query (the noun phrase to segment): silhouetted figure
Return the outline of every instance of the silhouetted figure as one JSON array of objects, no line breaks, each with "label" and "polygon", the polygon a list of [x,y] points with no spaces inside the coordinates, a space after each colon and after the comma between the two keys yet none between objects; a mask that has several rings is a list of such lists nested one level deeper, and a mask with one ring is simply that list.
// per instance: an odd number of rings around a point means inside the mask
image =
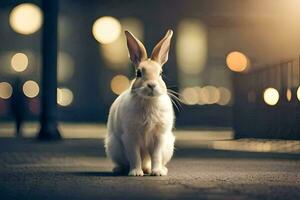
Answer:
[{"label": "silhouetted figure", "polygon": [[22,123],[23,123],[26,111],[26,100],[22,90],[22,82],[20,78],[18,77],[13,84],[13,93],[11,99],[11,108],[12,114],[15,120],[16,134],[16,136],[21,137],[22,135],[21,126],[22,128]]}]

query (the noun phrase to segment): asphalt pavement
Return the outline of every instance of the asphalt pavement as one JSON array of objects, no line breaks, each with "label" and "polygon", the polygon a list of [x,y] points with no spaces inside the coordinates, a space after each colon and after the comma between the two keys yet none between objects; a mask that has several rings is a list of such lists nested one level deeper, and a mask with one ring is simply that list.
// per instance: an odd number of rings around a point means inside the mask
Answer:
[{"label": "asphalt pavement", "polygon": [[191,145],[187,145],[188,141],[177,141],[175,156],[168,166],[170,175],[162,177],[145,176],[141,177],[116,176],[111,172],[112,164],[104,155],[103,139],[68,139],[57,142],[43,142],[31,139],[0,138],[0,200],[13,199],[41,199],[45,200],[68,199],[87,199],[91,200],[112,199],[152,199],[226,199],[230,200],[241,199],[259,199],[264,200],[273,199],[296,200],[300,199],[300,153],[251,152],[232,150],[221,150],[210,148],[203,148],[206,141],[202,141],[200,146],[191,140]]}]

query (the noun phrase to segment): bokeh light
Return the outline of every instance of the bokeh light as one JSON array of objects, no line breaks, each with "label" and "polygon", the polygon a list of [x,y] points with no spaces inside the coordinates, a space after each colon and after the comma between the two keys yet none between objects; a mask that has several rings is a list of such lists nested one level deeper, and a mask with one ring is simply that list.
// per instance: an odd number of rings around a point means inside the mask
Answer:
[{"label": "bokeh light", "polygon": [[118,95],[122,93],[124,91],[129,88],[130,84],[130,82],[128,78],[126,76],[122,75],[117,75],[111,80],[110,87],[111,85],[111,90],[116,94]]},{"label": "bokeh light", "polygon": [[179,69],[183,72],[187,74],[191,74],[200,73],[204,68],[206,63],[207,57],[207,36],[206,29],[205,25],[198,20],[192,19],[185,19],[180,22],[178,26],[178,33],[176,49],[177,59]]},{"label": "bokeh light", "polygon": [[40,8],[34,4],[28,3],[24,3],[17,6],[11,11],[9,19],[10,25],[15,32],[26,35],[31,34],[39,30],[42,24],[43,18],[42,12]]},{"label": "bokeh light", "polygon": [[291,101],[292,97],[292,93],[291,89],[287,89],[286,93],[286,97],[289,102]]},{"label": "bokeh light", "polygon": [[266,104],[273,106],[276,105],[279,100],[279,92],[274,88],[268,88],[264,91],[263,96],[264,100]]},{"label": "bokeh light", "polygon": [[196,87],[192,87],[197,91],[198,99],[198,100],[197,104],[200,105],[205,105],[206,103],[206,99],[204,98],[207,98],[203,95],[202,90],[202,88],[197,86]]},{"label": "bokeh light", "polygon": [[15,53],[11,59],[11,67],[17,72],[21,72],[25,70],[26,70],[26,69],[28,65],[28,57],[23,53],[16,53],[16,55]]},{"label": "bokeh light", "polygon": [[35,81],[29,80],[30,81],[26,81],[23,85],[23,91],[26,97],[27,96],[29,98],[33,98],[37,96],[38,96],[40,88],[39,90],[39,86]]},{"label": "bokeh light", "polygon": [[300,102],[300,85],[297,90],[297,97]]},{"label": "bokeh light", "polygon": [[[130,30],[130,32],[134,34],[140,41],[143,41],[144,33],[144,27],[143,23],[140,19],[131,17],[127,17],[129,18],[124,18],[120,20],[121,22],[122,28],[125,32],[125,30]],[[126,39],[125,34],[120,34],[123,36],[124,40],[125,44],[126,43]],[[127,44],[126,47],[127,49]]]},{"label": "bokeh light", "polygon": [[248,67],[249,63],[248,58],[243,53],[236,51],[232,51],[234,52],[229,53],[226,58],[226,63],[230,70],[237,72],[241,72],[245,70]]},{"label": "bokeh light", "polygon": [[65,107],[70,105],[73,101],[74,97],[73,93],[70,89],[66,88],[58,88],[57,91],[57,102],[60,106],[64,106]]},{"label": "bokeh light", "polygon": [[59,52],[58,57],[58,72],[57,74],[59,83],[60,82],[64,82],[68,80],[73,76],[74,72],[75,65],[74,62],[73,58],[68,53],[64,52]]},{"label": "bokeh light", "polygon": [[[114,41],[108,44],[103,45],[99,45],[100,49],[100,52],[104,60],[107,67],[118,70],[121,69],[127,69],[128,65],[130,61],[128,54],[127,44],[125,36],[125,34],[120,34],[118,38]],[[133,18],[124,18],[120,20],[120,21],[122,28],[122,32],[124,32],[124,30],[130,30],[130,32],[134,34],[139,40],[143,41],[143,24],[139,19]]]},{"label": "bokeh light", "polygon": [[218,89],[214,86],[207,85],[209,86],[204,86],[201,90],[202,98],[204,98],[204,101],[202,101],[206,104],[213,104],[217,103],[220,99],[220,93]]},{"label": "bokeh light", "polygon": [[104,16],[106,17],[102,17],[96,20],[93,25],[92,30],[93,35],[98,42],[102,44],[108,44],[116,40],[119,36],[121,32],[121,25],[119,21],[115,18],[110,16]]},{"label": "bokeh light", "polygon": [[184,88],[181,92],[182,99],[185,104],[190,105],[197,105],[195,104],[202,105],[216,104],[223,105],[227,105],[230,103],[231,99],[231,94],[230,90],[224,87],[220,87],[218,88],[214,86],[208,85],[207,85],[203,87],[197,87],[199,86],[194,87],[190,87]]},{"label": "bokeh light", "polygon": [[220,87],[218,88],[220,95],[220,97],[217,103],[217,104],[222,105],[228,105],[230,103],[232,95],[231,94],[230,90],[224,87]]},{"label": "bokeh light", "polygon": [[188,87],[186,88],[181,91],[181,95],[183,99],[182,99],[185,104],[190,105],[194,105],[198,103],[198,98],[199,100],[198,93],[198,92],[196,88],[194,87]]},{"label": "bokeh light", "polygon": [[0,85],[0,98],[4,99],[8,99],[12,96],[13,90],[12,86],[7,82],[1,82]]}]

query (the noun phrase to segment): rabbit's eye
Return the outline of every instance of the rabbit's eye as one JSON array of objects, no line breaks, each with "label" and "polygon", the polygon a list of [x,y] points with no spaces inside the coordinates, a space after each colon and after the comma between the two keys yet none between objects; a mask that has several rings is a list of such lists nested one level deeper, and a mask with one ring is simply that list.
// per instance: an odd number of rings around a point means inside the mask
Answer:
[{"label": "rabbit's eye", "polygon": [[137,69],[136,72],[136,77],[142,77],[142,74],[140,69]]}]

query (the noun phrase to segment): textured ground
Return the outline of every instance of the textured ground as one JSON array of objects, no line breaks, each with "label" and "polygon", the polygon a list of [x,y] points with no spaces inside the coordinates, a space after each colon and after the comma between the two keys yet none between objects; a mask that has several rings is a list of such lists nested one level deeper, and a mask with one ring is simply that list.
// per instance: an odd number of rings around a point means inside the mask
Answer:
[{"label": "textured ground", "polygon": [[174,159],[169,165],[169,177],[137,177],[115,176],[110,172],[112,164],[105,158],[102,139],[70,139],[58,142],[40,142],[33,139],[24,139],[2,138],[0,142],[0,199],[91,199],[178,199],[260,199],[264,200],[273,199],[300,199],[300,154],[278,153],[268,153],[215,150],[208,148],[203,148],[205,141],[200,146],[194,145],[187,145],[179,141]]}]

